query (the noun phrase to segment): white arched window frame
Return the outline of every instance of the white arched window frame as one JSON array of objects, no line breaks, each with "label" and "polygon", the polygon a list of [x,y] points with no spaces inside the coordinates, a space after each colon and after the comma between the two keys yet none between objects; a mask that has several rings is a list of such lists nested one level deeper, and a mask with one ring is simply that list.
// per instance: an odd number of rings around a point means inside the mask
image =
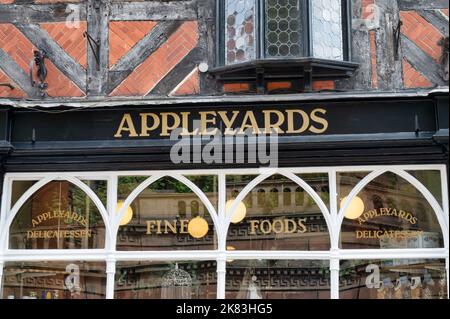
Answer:
[{"label": "white arched window frame", "polygon": [[[217,262],[217,298],[221,299],[225,298],[225,281],[227,260],[254,260],[258,259],[285,260],[321,260],[330,262],[331,290],[331,299],[339,299],[339,269],[341,260],[404,259],[446,259],[447,289],[449,276],[449,215],[447,169],[445,165],[409,165],[407,166],[369,166],[314,168],[284,168],[265,170],[251,169],[162,171],[55,173],[9,173],[5,175],[1,205],[0,226],[0,292],[2,283],[3,266],[5,262],[36,261],[58,261],[65,260],[102,261],[106,263],[106,298],[110,299],[114,298],[114,279],[117,261],[204,261],[211,260]],[[391,172],[401,177],[413,185],[424,197],[433,209],[441,228],[444,240],[444,248],[420,249],[379,249],[375,250],[353,249],[339,249],[340,230],[344,217],[344,212],[353,198],[359,194],[368,183],[387,172]],[[331,249],[326,251],[227,251],[227,235],[233,212],[249,193],[262,182],[274,175],[281,175],[291,180],[304,190],[313,199],[324,215],[330,236]],[[119,223],[127,208],[147,187],[164,177],[170,177],[190,188],[209,211],[214,224],[218,243],[217,249],[208,251],[117,251],[116,246]],[[39,189],[50,182],[59,180],[67,181],[77,186],[85,192],[97,207],[105,224],[105,249],[53,250],[13,250],[8,248],[9,227],[23,204]],[[365,172],[369,173],[351,190],[342,208],[337,201],[337,176],[338,172]],[[224,211],[227,191],[226,179],[227,175],[258,175],[241,190],[227,216]],[[442,196],[442,206],[424,185],[408,172],[434,170],[440,171]],[[125,201],[121,210],[116,213],[118,180],[121,176],[147,176],[146,180],[133,190]],[[217,210],[204,192],[185,176],[214,175],[218,177],[218,205]],[[328,173],[330,196],[330,203],[325,203],[313,188],[298,176],[310,173]],[[82,180],[107,180],[107,203],[106,208],[96,194]],[[11,208],[11,194],[13,181],[37,181],[19,199]]]}]

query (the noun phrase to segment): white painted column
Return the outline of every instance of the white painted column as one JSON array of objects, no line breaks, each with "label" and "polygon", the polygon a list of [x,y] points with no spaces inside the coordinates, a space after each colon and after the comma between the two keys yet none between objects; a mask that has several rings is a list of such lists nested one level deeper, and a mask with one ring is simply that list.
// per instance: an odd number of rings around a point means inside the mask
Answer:
[{"label": "white painted column", "polygon": [[106,299],[114,299],[114,293],[115,275],[116,261],[111,258],[107,260],[106,269],[107,278],[106,287]]},{"label": "white painted column", "polygon": [[339,278],[340,264],[340,260],[336,257],[332,257],[330,261],[330,275],[331,295],[331,299],[339,299]]},{"label": "white painted column", "polygon": [[[449,299],[450,298],[449,295],[449,271],[450,259],[448,256],[446,259],[446,272],[447,288],[447,299]],[[447,257],[448,255],[448,249],[447,251]]]},{"label": "white painted column", "polygon": [[226,283],[226,259],[225,255],[221,255],[217,260],[217,299],[225,299]]},{"label": "white painted column", "polygon": [[2,261],[0,261],[0,299],[3,298],[3,270],[4,262]]}]

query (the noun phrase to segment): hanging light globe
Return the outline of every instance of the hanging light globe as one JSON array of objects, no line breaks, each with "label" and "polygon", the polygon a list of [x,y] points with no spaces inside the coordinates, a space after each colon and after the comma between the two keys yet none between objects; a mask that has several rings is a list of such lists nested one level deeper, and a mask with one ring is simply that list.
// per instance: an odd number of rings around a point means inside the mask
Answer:
[{"label": "hanging light globe", "polygon": [[188,227],[188,233],[193,237],[197,239],[199,239],[205,237],[209,230],[209,226],[207,221],[204,218],[200,217],[196,217],[189,222]]},{"label": "hanging light globe", "polygon": [[[247,209],[244,203],[242,202],[240,202],[235,211],[235,212],[232,217],[231,221],[233,224],[237,224],[241,222],[245,219],[247,213]],[[235,200],[230,200],[226,202],[225,209],[226,213],[229,214],[232,206],[234,204]]]},{"label": "hanging light globe", "polygon": [[[345,218],[354,220],[358,218],[364,213],[365,207],[363,200],[359,197],[357,196],[352,199],[352,200],[347,209],[345,213]],[[342,199],[340,204],[342,209],[342,207],[346,204],[345,203],[348,197],[346,197]]]},{"label": "hanging light globe", "polygon": [[[128,206],[125,213],[121,219],[119,224],[120,226],[124,226],[130,223],[133,217],[133,211],[131,207],[132,206]],[[124,201],[118,201],[117,206],[117,212],[118,214],[121,210],[124,204]]]}]

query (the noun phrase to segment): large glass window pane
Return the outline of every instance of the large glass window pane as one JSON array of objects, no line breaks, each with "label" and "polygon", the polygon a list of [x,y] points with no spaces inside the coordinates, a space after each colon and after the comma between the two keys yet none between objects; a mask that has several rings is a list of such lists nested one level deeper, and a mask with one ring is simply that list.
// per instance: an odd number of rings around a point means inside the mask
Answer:
[{"label": "large glass window pane", "polygon": [[302,51],[301,41],[302,25],[301,13],[299,0],[265,0],[266,53],[267,57],[298,57]]},{"label": "large glass window pane", "polygon": [[442,193],[441,176],[441,172],[437,170],[416,170],[414,171],[408,171],[408,173],[412,175],[417,179],[428,189],[442,207]]},{"label": "large glass window pane", "polygon": [[216,262],[212,261],[200,261],[192,262],[188,261],[178,262],[144,262],[118,262],[116,266],[115,287],[115,299],[216,299],[217,284],[217,276]]},{"label": "large glass window pane", "polygon": [[243,62],[255,59],[256,55],[256,51],[255,28],[256,24],[255,15],[255,0],[225,0],[225,56],[226,64],[231,64]]},{"label": "large glass window pane", "polygon": [[78,187],[66,181],[53,181],[44,186],[32,195],[19,210],[10,228],[9,239],[9,249],[97,249],[104,248],[105,238],[105,226],[99,210],[87,194]]},{"label": "large glass window pane", "polygon": [[[325,218],[318,206],[308,193],[291,180],[279,175],[274,175],[261,183],[254,188],[243,203],[239,205],[237,210],[234,214],[228,233],[227,244],[231,250],[328,250],[330,246],[330,240]],[[230,209],[238,193],[248,184],[247,180],[253,179],[240,176],[227,176],[227,209]],[[249,198],[253,198],[256,205],[248,206]],[[290,195],[290,200],[286,199]]]},{"label": "large glass window pane", "polygon": [[7,299],[105,299],[106,282],[105,263],[101,262],[65,261],[56,261],[48,262],[42,261],[40,262],[6,262],[4,267],[3,280],[3,293],[2,298]]},{"label": "large glass window pane", "polygon": [[355,260],[341,262],[340,279],[340,299],[447,299],[447,285],[445,265],[445,260],[433,260],[415,259],[413,260],[373,260],[369,261]]},{"label": "large glass window pane", "polygon": [[313,47],[313,56],[317,58],[336,60],[344,60],[343,45],[342,18],[341,0],[312,0],[312,25]]},{"label": "large glass window pane", "polygon": [[[132,203],[121,221],[117,241],[117,249],[122,251],[139,250],[210,250],[218,247],[213,222],[209,212],[194,192],[184,184],[172,178],[167,177],[160,179],[146,188]],[[123,187],[119,183],[119,188]]]},{"label": "large glass window pane", "polygon": [[330,284],[329,261],[282,260],[235,260],[227,263],[226,280],[226,299],[330,299]]},{"label": "large glass window pane", "polygon": [[11,202],[11,207],[13,207],[23,194],[37,182],[38,181],[15,181],[12,183]]},{"label": "large glass window pane", "polygon": [[[411,184],[394,173],[389,172],[378,177],[369,183],[357,196],[346,211],[341,231],[340,246],[347,249],[428,248],[443,248],[443,239],[442,232],[435,213],[433,209],[421,193]],[[365,173],[339,173],[338,178],[338,203],[343,206],[345,200],[351,191],[353,183],[348,183],[347,181],[362,179]]]}]

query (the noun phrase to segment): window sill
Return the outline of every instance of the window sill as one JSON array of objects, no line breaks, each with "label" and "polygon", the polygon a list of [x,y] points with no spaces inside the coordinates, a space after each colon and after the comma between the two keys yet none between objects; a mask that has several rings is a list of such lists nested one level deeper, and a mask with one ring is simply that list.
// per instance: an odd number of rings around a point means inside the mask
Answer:
[{"label": "window sill", "polygon": [[312,79],[319,79],[324,80],[342,78],[346,78],[352,76],[359,65],[358,63],[343,61],[337,61],[313,58],[298,58],[296,59],[270,59],[254,60],[246,62],[213,68],[209,72],[219,81],[225,82],[242,81],[250,81],[263,82],[256,85],[260,86],[264,84],[266,80],[283,80],[304,79],[304,83],[305,91],[310,91]]}]

